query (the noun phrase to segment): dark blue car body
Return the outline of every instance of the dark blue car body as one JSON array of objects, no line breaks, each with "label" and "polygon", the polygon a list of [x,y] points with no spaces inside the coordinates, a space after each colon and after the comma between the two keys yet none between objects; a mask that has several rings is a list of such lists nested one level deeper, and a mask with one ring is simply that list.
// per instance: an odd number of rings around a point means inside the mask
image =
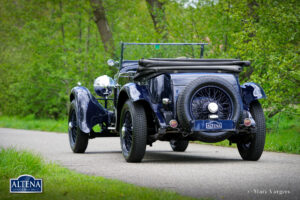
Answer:
[{"label": "dark blue car body", "polygon": [[[242,61],[234,59],[225,60],[211,59],[142,59],[138,61],[124,60],[122,54],[118,72],[115,76],[116,85],[112,88],[113,92],[113,96],[110,100],[106,95],[101,100],[94,97],[88,89],[82,86],[74,87],[71,92],[70,101],[74,101],[77,118],[77,123],[81,131],[86,134],[91,138],[97,137],[118,136],[121,130],[120,117],[121,111],[125,102],[129,100],[134,103],[142,104],[147,114],[148,132],[147,144],[151,144],[157,140],[162,140],[169,141],[173,139],[180,140],[198,140],[206,142],[217,142],[228,139],[234,143],[238,135],[247,132],[251,132],[251,128],[255,128],[255,123],[250,114],[250,105],[259,99],[266,98],[266,94],[260,85],[251,82],[240,85],[239,79],[239,75],[243,67],[247,67],[250,63],[247,61]],[[214,95],[220,95],[225,100],[221,100],[215,104],[219,106],[218,116],[214,118],[213,112],[204,115],[210,118],[193,117],[196,115],[203,116],[206,111],[208,103],[212,101],[212,97],[201,98],[201,94],[210,93],[211,87],[215,87]],[[191,92],[198,94],[185,94],[190,95],[188,105],[178,105],[187,98],[183,93],[188,91],[190,87],[194,87],[195,83],[204,84],[201,91],[198,87]],[[217,86],[206,85],[200,80],[213,81],[217,82]],[[108,110],[107,105],[107,101],[113,101],[113,110]],[[248,127],[244,125],[244,120],[251,118],[251,126]],[[94,132],[92,128],[98,125],[101,127],[101,132]],[[196,105],[205,105],[206,107],[197,111]],[[200,44],[202,48],[200,54],[203,55],[204,45]],[[227,111],[227,117],[220,117]],[[130,43],[122,43],[122,52],[123,54],[123,46]],[[176,127],[170,125],[176,122]],[[225,106],[220,106],[222,101]],[[193,114],[185,114],[190,111]],[[163,103],[164,99],[167,103]],[[100,102],[104,102],[104,106]]]}]

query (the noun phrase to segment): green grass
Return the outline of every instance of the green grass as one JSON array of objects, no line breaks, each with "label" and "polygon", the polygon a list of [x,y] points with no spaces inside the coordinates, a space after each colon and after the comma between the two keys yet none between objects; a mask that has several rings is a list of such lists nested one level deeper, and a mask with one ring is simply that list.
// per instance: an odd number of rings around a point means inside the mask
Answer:
[{"label": "green grass", "polygon": [[[24,200],[29,199],[49,199],[53,200],[58,199],[124,199],[147,199],[151,200],[158,199],[164,200],[179,199],[192,199],[194,198],[182,196],[174,192],[170,192],[162,190],[140,187],[130,184],[125,183],[120,181],[107,179],[102,177],[98,177],[80,174],[62,167],[56,164],[51,163],[47,163],[39,156],[26,151],[17,151],[11,148],[9,149],[0,149],[0,199],[20,199]],[[32,175],[36,178],[43,178],[43,193],[39,194],[9,194],[9,178],[16,178],[23,174],[28,174]]]},{"label": "green grass", "polygon": [[280,113],[272,118],[267,120],[267,132],[270,134],[267,134],[265,149],[271,151],[286,152],[300,154],[300,116],[298,115],[289,115],[286,113]]},{"label": "green grass", "polygon": [[31,116],[22,117],[12,116],[0,116],[0,127],[11,128],[23,129],[34,130],[48,131],[55,132],[60,132],[67,133],[68,129],[67,122],[66,118],[65,120],[44,119],[37,119],[33,116],[29,115]]}]

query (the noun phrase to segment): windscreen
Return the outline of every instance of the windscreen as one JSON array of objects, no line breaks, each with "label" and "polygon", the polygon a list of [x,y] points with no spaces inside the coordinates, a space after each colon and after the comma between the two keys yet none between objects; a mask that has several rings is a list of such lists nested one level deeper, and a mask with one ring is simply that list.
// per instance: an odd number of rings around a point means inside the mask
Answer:
[{"label": "windscreen", "polygon": [[123,60],[138,60],[142,58],[200,58],[201,56],[201,45],[189,44],[124,44],[123,49]]}]

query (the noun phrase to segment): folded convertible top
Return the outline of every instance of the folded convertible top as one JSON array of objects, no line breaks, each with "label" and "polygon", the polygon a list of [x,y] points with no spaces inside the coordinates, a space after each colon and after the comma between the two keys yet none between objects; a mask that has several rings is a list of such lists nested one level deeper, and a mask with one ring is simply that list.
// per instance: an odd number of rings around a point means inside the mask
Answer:
[{"label": "folded convertible top", "polygon": [[242,71],[242,67],[251,65],[249,61],[243,61],[235,59],[189,59],[185,58],[183,59],[179,58],[175,59],[157,58],[152,58],[150,59],[140,59],[138,68],[134,80],[138,80],[144,77],[151,76],[155,76],[159,74],[166,73],[192,72],[207,71],[207,72],[214,71],[221,71],[225,72],[238,73]]},{"label": "folded convertible top", "polygon": [[224,65],[231,65],[248,66],[250,65],[250,61],[243,61],[235,59],[182,59],[180,58],[176,59],[156,58],[153,58],[149,59],[140,59],[139,61],[139,65],[144,67],[161,66],[210,66],[219,65],[217,66]]}]

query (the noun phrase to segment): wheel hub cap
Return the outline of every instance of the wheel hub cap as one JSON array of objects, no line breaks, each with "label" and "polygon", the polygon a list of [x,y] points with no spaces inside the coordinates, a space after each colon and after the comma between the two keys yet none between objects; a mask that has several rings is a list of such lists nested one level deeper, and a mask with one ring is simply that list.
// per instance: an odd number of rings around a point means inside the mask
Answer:
[{"label": "wheel hub cap", "polygon": [[[195,92],[191,99],[190,109],[192,116],[193,119],[198,120],[205,120],[215,118],[213,119],[219,118],[217,119],[223,120],[230,119],[232,115],[233,108],[232,101],[228,94],[222,89],[216,86],[206,86],[199,89],[199,90]],[[209,117],[213,114],[216,116]]]},{"label": "wheel hub cap", "polygon": [[69,122],[69,128],[72,129],[73,127],[73,126],[72,122]]},{"label": "wheel hub cap", "polygon": [[218,110],[218,105],[216,103],[212,102],[213,103],[209,103],[208,108],[208,110],[212,113],[216,113]]},{"label": "wheel hub cap", "polygon": [[124,137],[126,132],[126,129],[125,124],[124,124],[121,131],[122,137]]}]

